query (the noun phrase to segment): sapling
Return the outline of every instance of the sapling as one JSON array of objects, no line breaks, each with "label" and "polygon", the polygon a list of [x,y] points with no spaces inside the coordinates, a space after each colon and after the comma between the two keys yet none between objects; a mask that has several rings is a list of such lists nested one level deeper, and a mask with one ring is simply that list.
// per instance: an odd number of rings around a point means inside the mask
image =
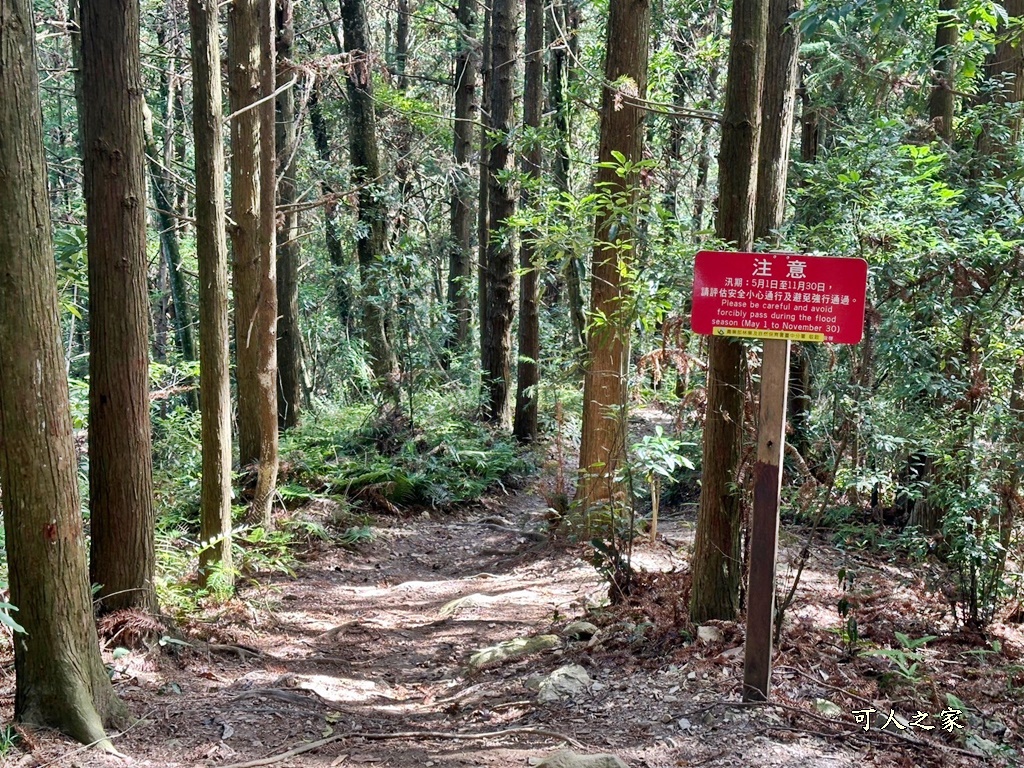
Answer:
[{"label": "sapling", "polygon": [[652,505],[652,518],[650,530],[650,540],[653,544],[656,539],[662,482],[674,482],[674,471],[680,467],[694,469],[693,463],[678,451],[684,446],[678,439],[665,436],[661,426],[657,426],[654,435],[647,435],[639,442],[631,446],[635,459],[634,467],[642,472],[650,488]]}]

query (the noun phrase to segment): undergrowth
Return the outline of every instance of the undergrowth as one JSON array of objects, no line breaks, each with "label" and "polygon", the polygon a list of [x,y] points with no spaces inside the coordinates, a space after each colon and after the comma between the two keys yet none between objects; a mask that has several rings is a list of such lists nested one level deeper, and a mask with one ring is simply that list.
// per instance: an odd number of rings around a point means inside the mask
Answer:
[{"label": "undergrowth", "polygon": [[378,412],[367,406],[336,407],[309,420],[281,440],[288,480],[317,493],[348,498],[358,505],[395,512],[409,506],[429,506],[438,510],[477,499],[489,489],[531,469],[510,437],[500,435],[451,409],[442,399],[428,400],[421,396],[415,424],[401,411]]}]

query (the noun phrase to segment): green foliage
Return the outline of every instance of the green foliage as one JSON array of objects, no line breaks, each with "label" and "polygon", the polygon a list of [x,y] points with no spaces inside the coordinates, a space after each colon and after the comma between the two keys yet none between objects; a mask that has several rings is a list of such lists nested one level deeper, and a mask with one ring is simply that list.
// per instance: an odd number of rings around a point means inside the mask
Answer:
[{"label": "green foliage", "polygon": [[459,413],[458,407],[438,394],[425,392],[421,398],[419,427],[413,425],[401,414],[374,419],[370,410],[364,407],[337,409],[312,418],[285,439],[283,453],[294,466],[297,478],[308,487],[330,494],[346,496],[364,503],[380,499],[397,506],[424,505],[441,508],[479,498],[487,489],[528,468],[510,437],[500,436]]},{"label": "green foliage", "polygon": [[848,659],[853,657],[858,651],[861,645],[859,626],[854,608],[856,600],[854,595],[855,571],[844,567],[838,571],[838,580],[843,592],[837,604],[837,610],[842,623],[837,633],[843,642],[843,656]]},{"label": "green foliage", "polygon": [[376,537],[371,527],[367,525],[352,526],[345,530],[339,538],[338,543],[342,546],[348,549],[356,549],[361,545],[372,542]]},{"label": "green foliage", "polygon": [[913,639],[901,632],[895,632],[895,636],[901,647],[896,649],[876,649],[865,652],[868,655],[882,657],[890,660],[893,664],[894,671],[900,679],[908,683],[915,684],[921,680],[919,669],[924,656],[917,650],[938,637],[929,636]]},{"label": "green foliage", "polygon": [[[14,633],[23,634],[27,631],[13,618],[12,613],[19,609],[7,601],[0,601],[0,625],[5,627]],[[6,592],[7,586],[5,583],[0,582],[0,593]]]},{"label": "green foliage", "polygon": [[4,758],[12,752],[17,745],[20,738],[16,729],[13,724],[9,724],[0,728],[0,758]]},{"label": "green foliage", "polygon": [[1003,579],[1006,557],[1000,500],[983,481],[966,488],[942,482],[935,490],[937,499],[946,511],[942,528],[943,538],[948,550],[948,559],[957,577],[956,603],[955,607],[958,619],[969,627],[979,628],[987,626],[993,619],[1001,597],[1007,595],[1007,587]]},{"label": "green foliage", "polygon": [[638,442],[631,446],[632,459],[631,467],[643,475],[648,482],[653,482],[656,477],[670,482],[674,480],[676,470],[682,467],[692,470],[696,468],[692,461],[679,451],[685,444],[678,439],[666,436],[663,427],[657,425],[654,435],[646,435]]}]

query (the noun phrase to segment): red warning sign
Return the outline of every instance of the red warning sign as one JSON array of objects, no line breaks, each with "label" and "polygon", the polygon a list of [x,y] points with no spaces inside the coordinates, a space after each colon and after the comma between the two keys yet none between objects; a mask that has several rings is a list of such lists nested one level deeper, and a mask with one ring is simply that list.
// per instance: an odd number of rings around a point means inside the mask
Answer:
[{"label": "red warning sign", "polygon": [[696,254],[692,309],[692,329],[701,334],[851,344],[859,343],[863,335],[867,270],[867,263],[863,259],[809,256],[796,254],[719,252],[703,251]]}]

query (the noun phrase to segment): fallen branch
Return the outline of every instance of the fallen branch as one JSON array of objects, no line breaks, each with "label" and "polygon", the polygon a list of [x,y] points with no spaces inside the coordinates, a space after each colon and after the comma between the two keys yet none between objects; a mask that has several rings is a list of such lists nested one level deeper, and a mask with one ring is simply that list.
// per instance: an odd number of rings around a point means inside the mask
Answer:
[{"label": "fallen branch", "polygon": [[819,685],[825,688],[839,692],[850,698],[857,700],[869,706],[873,706],[873,702],[869,699],[859,695],[840,687],[829,684],[812,675],[806,673],[796,667],[785,665],[786,666],[775,667],[777,671],[785,670],[794,672]]},{"label": "fallen branch", "polygon": [[294,748],[286,752],[266,758],[223,766],[221,768],[254,768],[275,764],[299,755],[313,751],[329,744],[349,738],[358,738],[380,741],[394,739],[422,739],[467,740],[495,738],[515,734],[529,734],[543,736],[565,742],[578,749],[585,749],[585,745],[570,737],[549,730],[527,727],[521,727],[474,734],[431,731],[417,731],[386,733],[374,733],[352,732],[338,734]]},{"label": "fallen branch", "polygon": [[230,644],[211,644],[206,644],[207,652],[230,652],[235,653],[239,656],[240,660],[244,660],[246,654],[257,658],[263,655],[260,651],[245,646]]}]

